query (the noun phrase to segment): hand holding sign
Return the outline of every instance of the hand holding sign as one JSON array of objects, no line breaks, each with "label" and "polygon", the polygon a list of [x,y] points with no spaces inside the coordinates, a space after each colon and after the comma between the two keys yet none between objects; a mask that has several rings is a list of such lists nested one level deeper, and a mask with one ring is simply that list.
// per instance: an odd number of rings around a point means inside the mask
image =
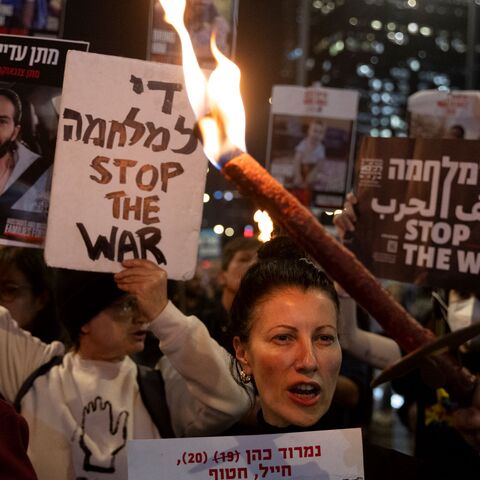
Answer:
[{"label": "hand holding sign", "polygon": [[136,297],[139,309],[151,322],[163,311],[168,302],[167,291],[167,273],[151,261],[138,259],[139,260],[126,260],[122,263],[125,269],[115,275],[115,281],[120,289]]}]

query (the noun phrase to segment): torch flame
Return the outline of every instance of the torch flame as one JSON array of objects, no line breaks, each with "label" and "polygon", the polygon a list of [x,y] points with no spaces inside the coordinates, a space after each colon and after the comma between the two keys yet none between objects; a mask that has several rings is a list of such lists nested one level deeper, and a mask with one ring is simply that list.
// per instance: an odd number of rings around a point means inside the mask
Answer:
[{"label": "torch flame", "polygon": [[198,123],[203,139],[204,151],[209,160],[218,167],[222,156],[239,150],[246,152],[245,139],[245,112],[240,92],[240,70],[236,65],[220,52],[215,43],[215,35],[212,33],[211,47],[217,66],[208,78],[201,69],[195,54],[191,40],[183,20],[186,4],[186,0],[159,0],[165,12],[165,20],[173,26],[179,35],[182,47],[183,65],[187,94]]},{"label": "torch flame", "polygon": [[254,215],[254,220],[258,225],[260,232],[258,238],[260,241],[265,242],[269,241],[271,239],[271,235],[273,231],[273,223],[269,215],[266,211],[257,210]]}]

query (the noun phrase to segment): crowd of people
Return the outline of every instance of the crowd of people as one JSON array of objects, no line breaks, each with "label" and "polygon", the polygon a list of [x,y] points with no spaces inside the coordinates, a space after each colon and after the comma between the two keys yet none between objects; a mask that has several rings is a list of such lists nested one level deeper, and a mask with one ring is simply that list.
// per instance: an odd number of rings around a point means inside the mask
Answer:
[{"label": "crowd of people", "polygon": [[[127,439],[278,433],[367,426],[371,418],[371,367],[382,367],[402,355],[394,340],[370,331],[367,324],[357,323],[356,312],[317,264],[288,238],[280,235],[263,245],[258,240],[239,238],[225,244],[215,297],[184,305],[183,311],[173,304],[178,286],[168,281],[165,271],[149,260],[125,260],[121,273],[111,274],[47,268],[40,249],[0,247],[0,416],[2,424],[0,439],[0,477],[20,479],[127,478]],[[450,411],[447,446],[458,462],[444,461],[426,442],[423,397],[421,380],[403,379],[405,385],[396,385],[417,406],[416,447],[415,457],[380,447],[370,435],[364,438],[365,478],[437,478],[443,472],[460,472],[459,478],[473,478],[480,460],[480,387],[476,391],[470,407]],[[355,197],[348,196],[344,213],[335,220],[340,235],[355,227]],[[151,350],[146,363],[141,354],[150,335],[154,341],[146,346]]]}]

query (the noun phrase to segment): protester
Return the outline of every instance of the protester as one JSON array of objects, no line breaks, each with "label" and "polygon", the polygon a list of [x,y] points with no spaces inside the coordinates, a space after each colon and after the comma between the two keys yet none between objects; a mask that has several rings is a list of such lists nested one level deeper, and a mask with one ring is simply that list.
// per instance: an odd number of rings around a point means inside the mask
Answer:
[{"label": "protester", "polygon": [[228,351],[233,354],[233,348],[229,331],[229,313],[234,297],[238,290],[242,277],[248,269],[256,260],[256,256],[258,249],[261,245],[261,241],[256,238],[238,237],[227,242],[222,249],[221,266],[221,271],[219,277],[219,283],[221,287],[221,292],[220,297],[214,306],[205,310],[200,316],[201,320],[205,323],[211,336]]},{"label": "protester", "polygon": [[[248,390],[250,381],[260,401],[261,407],[258,426],[242,433],[284,433],[296,431],[309,431],[330,428],[323,419],[331,404],[340,368],[342,356],[338,335],[339,303],[334,286],[325,274],[300,250],[288,239],[278,237],[266,244],[258,253],[259,260],[244,276],[231,310],[236,358],[232,366],[234,378]],[[372,480],[378,478],[426,478],[420,464],[411,457],[395,452],[366,444],[364,450],[365,478]]]},{"label": "protester", "polygon": [[[31,440],[29,455],[40,480],[91,478],[108,478],[123,480],[127,478],[126,445],[128,439],[157,438],[161,436],[137,381],[137,367],[128,355],[142,349],[148,327],[158,338],[164,355],[159,364],[165,388],[166,410],[157,407],[164,418],[170,417],[173,436],[193,436],[219,433],[240,418],[248,408],[248,400],[229,375],[228,354],[210,338],[204,325],[196,317],[186,317],[169,302],[166,294],[167,274],[155,264],[147,260],[128,260],[123,262],[124,269],[114,276],[110,274],[62,270],[59,274],[59,289],[57,293],[60,315],[71,335],[74,348],[62,357],[61,362],[37,377],[20,402],[21,410],[29,425]],[[5,309],[0,309],[0,391],[8,401],[14,401],[26,379],[38,368],[64,352],[64,346],[59,342],[44,344],[19,328]]]},{"label": "protester", "polygon": [[6,246],[0,248],[0,305],[7,308],[20,327],[30,332],[34,336],[47,343],[57,340],[63,339],[63,332],[57,319],[54,299],[53,284],[54,271],[45,264],[42,250],[38,249]]},{"label": "protester", "polygon": [[27,454],[28,441],[29,437],[28,427],[25,419],[16,413],[13,407],[0,398],[0,478],[4,480],[36,480],[37,478]]}]

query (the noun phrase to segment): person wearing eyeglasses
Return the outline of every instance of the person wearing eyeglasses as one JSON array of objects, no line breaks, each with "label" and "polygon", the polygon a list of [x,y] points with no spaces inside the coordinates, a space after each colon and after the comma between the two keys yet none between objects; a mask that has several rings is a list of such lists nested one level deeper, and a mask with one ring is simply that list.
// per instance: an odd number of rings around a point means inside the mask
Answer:
[{"label": "person wearing eyeglasses", "polygon": [[[150,415],[139,388],[137,366],[129,356],[143,349],[147,329],[157,337],[163,354],[158,366],[163,378],[166,404],[174,436],[193,436],[218,434],[240,419],[249,408],[248,398],[229,375],[229,355],[210,337],[204,324],[198,318],[185,316],[167,299],[167,276],[165,271],[149,260],[125,260],[122,271],[116,274],[59,270],[56,291],[59,315],[71,337],[73,348],[65,354],[63,343],[56,341],[46,345],[19,328],[6,309],[0,308],[0,393],[10,402],[17,400],[30,428],[29,456],[40,480],[71,480],[81,478],[127,480],[127,440],[132,439],[153,439],[163,437]],[[17,396],[26,379],[39,367],[45,365],[55,356],[61,356],[61,360],[44,373],[38,376],[20,401]]]}]

